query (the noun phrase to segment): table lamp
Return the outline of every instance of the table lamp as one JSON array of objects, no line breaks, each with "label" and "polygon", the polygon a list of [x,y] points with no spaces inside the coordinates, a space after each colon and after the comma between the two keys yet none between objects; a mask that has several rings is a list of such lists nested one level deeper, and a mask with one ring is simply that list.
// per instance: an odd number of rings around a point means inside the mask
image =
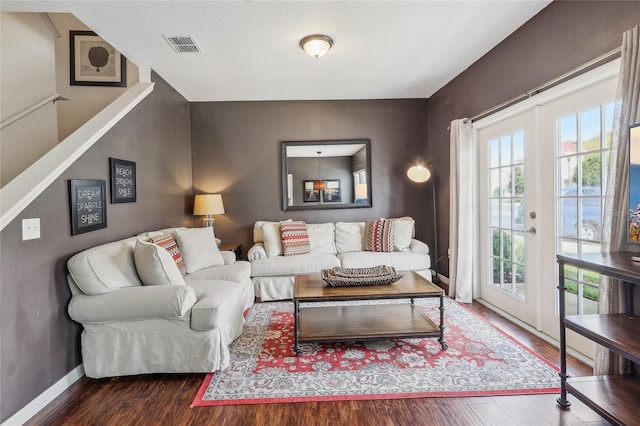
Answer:
[{"label": "table lamp", "polygon": [[225,214],[225,212],[221,194],[199,194],[195,195],[193,215],[202,215],[206,216],[203,220],[203,227],[214,227],[215,221],[213,215],[220,214]]}]

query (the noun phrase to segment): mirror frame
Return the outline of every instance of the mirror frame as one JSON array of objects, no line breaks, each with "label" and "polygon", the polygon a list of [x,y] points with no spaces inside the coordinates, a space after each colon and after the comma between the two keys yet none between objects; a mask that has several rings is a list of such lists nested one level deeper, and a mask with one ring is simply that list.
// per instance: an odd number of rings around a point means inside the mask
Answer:
[{"label": "mirror frame", "polygon": [[640,220],[638,217],[638,209],[639,203],[636,207],[636,202],[640,196],[640,186],[637,182],[637,174],[640,173],[639,166],[635,163],[637,156],[640,156],[640,122],[629,127],[629,135],[628,157],[629,161],[628,168],[628,197],[627,204],[628,208],[627,221],[627,243],[632,244],[640,244],[640,237],[637,233],[637,228],[635,224]]},{"label": "mirror frame", "polygon": [[[282,186],[282,205],[284,211],[303,210],[321,210],[334,209],[357,208],[372,208],[371,157],[371,145],[369,139],[350,139],[348,140],[320,140],[298,141],[281,141],[281,154]],[[306,205],[288,205],[287,198],[288,190],[287,175],[288,177],[287,147],[300,146],[325,145],[343,145],[346,144],[364,144],[366,151],[366,161],[367,191],[367,203],[333,203]]]}]

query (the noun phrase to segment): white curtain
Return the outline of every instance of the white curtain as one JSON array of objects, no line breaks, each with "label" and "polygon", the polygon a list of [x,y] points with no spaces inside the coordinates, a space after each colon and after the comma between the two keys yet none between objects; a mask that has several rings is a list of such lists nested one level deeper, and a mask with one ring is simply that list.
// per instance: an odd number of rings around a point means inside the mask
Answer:
[{"label": "white curtain", "polygon": [[451,122],[450,133],[450,247],[450,274],[449,295],[459,301],[465,303],[471,303],[473,299],[473,289],[478,277],[478,264],[476,258],[476,249],[478,234],[477,228],[478,224],[477,215],[473,213],[478,211],[476,167],[477,157],[473,141],[472,128],[471,122],[467,119],[458,119]]},{"label": "white curtain", "polygon": [[[637,26],[623,34],[621,61],[614,114],[611,152],[604,209],[602,244],[602,252],[612,252],[624,250],[626,242],[629,181],[628,144],[629,126],[640,121],[639,103],[640,99],[640,26]],[[602,277],[600,285],[599,313],[618,313],[624,311],[624,298],[622,284],[617,280]],[[623,359],[603,347],[597,346],[594,363],[594,374],[620,374],[624,368]]]}]

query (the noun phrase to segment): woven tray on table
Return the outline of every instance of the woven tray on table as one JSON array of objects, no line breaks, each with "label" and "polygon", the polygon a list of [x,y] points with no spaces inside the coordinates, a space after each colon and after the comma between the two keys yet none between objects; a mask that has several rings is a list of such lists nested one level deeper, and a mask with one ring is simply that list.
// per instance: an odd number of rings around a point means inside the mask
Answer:
[{"label": "woven tray on table", "polygon": [[329,269],[323,269],[321,272],[322,279],[330,286],[361,286],[388,285],[393,283],[400,279],[402,275],[396,272],[395,267],[383,266],[375,266],[377,267],[359,268],[348,268],[336,267]]}]

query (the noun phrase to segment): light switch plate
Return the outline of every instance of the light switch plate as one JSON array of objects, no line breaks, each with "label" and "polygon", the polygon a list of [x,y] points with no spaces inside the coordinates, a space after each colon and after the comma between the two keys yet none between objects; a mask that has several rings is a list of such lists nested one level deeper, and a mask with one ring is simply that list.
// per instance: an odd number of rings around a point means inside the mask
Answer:
[{"label": "light switch plate", "polygon": [[40,218],[30,218],[28,219],[22,219],[22,237],[23,241],[35,239],[40,239]]}]

